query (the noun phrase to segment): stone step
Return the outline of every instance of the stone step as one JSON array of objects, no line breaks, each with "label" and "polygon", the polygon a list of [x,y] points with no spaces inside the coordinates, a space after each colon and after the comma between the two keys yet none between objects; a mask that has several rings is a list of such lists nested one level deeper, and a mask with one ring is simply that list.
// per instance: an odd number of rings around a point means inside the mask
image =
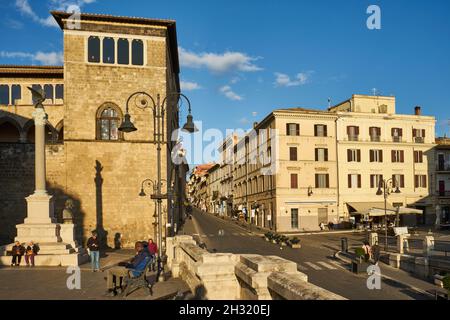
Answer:
[{"label": "stone step", "polygon": [[[89,256],[86,254],[72,253],[70,254],[53,254],[49,255],[43,254],[39,254],[35,256],[35,266],[76,266],[80,265],[89,261]],[[12,260],[12,256],[0,256],[0,265],[5,266],[10,266]],[[25,266],[26,265],[24,257],[22,257],[21,266]]]},{"label": "stone step", "polygon": [[[39,247],[39,254],[69,254],[77,251],[77,248],[73,248],[70,244],[62,243],[49,243],[43,242],[45,243],[36,243]],[[8,254],[6,253],[11,250],[13,246],[13,244],[9,244],[0,248],[0,256]],[[81,253],[85,253],[82,250]]]}]

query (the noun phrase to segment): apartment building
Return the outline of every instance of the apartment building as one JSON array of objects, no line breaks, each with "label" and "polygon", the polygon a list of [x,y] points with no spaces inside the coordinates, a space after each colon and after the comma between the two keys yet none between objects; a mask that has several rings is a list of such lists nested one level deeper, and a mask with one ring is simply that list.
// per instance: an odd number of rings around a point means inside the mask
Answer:
[{"label": "apartment building", "polygon": [[[261,227],[286,232],[304,231],[317,229],[320,223],[338,222],[337,199],[337,176],[335,131],[336,115],[329,112],[299,108],[275,110],[254,127],[257,139],[250,134],[241,139],[237,144],[235,150],[235,165],[233,170],[234,198],[234,204],[238,210],[242,211],[247,221]],[[265,154],[271,163],[264,163],[261,159],[260,154]],[[266,131],[267,141],[261,141],[260,137]]]},{"label": "apartment building", "polygon": [[[393,193],[388,196],[388,207],[392,215],[397,207],[401,207],[404,214],[400,215],[403,224],[429,224],[434,222],[435,214],[431,199],[432,187],[429,180],[433,175],[434,167],[435,117],[421,115],[421,107],[415,107],[411,115],[397,114],[395,97],[354,95],[349,99],[328,109],[337,116],[336,129],[336,135],[338,166],[338,179],[339,219],[345,221],[354,215],[360,218],[368,213],[372,209],[384,209],[384,197],[376,194],[381,180],[385,180],[395,188],[398,187],[400,193]],[[415,208],[423,211],[423,215],[407,214],[407,208]],[[410,210],[411,214],[418,211]]]},{"label": "apartment building", "polygon": [[434,189],[433,191],[435,207],[436,207],[436,219],[435,224],[445,227],[450,227],[450,138],[436,138],[435,159],[435,181],[433,185]]}]

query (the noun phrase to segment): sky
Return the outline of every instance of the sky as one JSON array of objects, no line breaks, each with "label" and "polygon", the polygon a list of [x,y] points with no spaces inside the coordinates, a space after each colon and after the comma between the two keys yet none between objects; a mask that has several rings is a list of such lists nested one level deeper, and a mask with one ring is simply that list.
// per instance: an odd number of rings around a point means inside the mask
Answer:
[{"label": "sky", "polygon": [[[329,0],[306,1],[224,0],[174,0],[168,1],[136,0],[0,0],[0,22],[2,45],[0,49],[0,64],[62,65],[62,32],[49,15],[51,9],[67,10],[69,5],[77,4],[83,12],[176,20],[181,68],[182,91],[191,99],[194,120],[201,120],[203,129],[216,128],[221,130],[251,127],[253,122],[260,121],[275,108],[301,107],[323,109],[328,108],[328,98],[333,105],[350,98],[352,94],[375,94],[397,97],[397,113],[412,114],[416,105],[420,105],[424,115],[433,115],[437,118],[436,131],[437,136],[450,135],[450,0],[421,1]],[[372,12],[367,12],[370,5],[377,5],[380,10],[380,29],[368,29],[367,20],[372,21]]]}]

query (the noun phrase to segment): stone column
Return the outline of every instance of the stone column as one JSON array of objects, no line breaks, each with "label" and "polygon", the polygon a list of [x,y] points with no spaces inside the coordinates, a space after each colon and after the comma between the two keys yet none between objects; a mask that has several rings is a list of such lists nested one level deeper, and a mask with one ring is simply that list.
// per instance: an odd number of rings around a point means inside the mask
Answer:
[{"label": "stone column", "polygon": [[28,211],[27,217],[24,222],[27,224],[33,224],[54,223],[54,209],[52,196],[48,195],[46,188],[45,140],[45,127],[47,120],[47,115],[43,108],[35,108],[33,115],[35,126],[35,190],[33,194],[26,198]]},{"label": "stone column", "polygon": [[434,237],[432,236],[426,236],[423,241],[423,255],[426,257],[430,256],[431,252],[432,249],[433,251],[434,245]]}]

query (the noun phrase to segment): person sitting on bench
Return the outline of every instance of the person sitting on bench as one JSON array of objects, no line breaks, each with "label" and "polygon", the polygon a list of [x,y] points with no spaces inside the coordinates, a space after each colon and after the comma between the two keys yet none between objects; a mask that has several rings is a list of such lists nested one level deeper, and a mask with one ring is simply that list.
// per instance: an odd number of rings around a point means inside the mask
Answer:
[{"label": "person sitting on bench", "polygon": [[119,262],[118,266],[113,267],[107,270],[107,295],[117,295],[116,287],[120,287],[122,278],[127,277],[130,271],[133,277],[138,277],[144,270],[147,263],[150,258],[147,250],[144,250],[144,246],[142,242],[136,242],[135,246],[136,254],[130,261],[124,262]]}]

